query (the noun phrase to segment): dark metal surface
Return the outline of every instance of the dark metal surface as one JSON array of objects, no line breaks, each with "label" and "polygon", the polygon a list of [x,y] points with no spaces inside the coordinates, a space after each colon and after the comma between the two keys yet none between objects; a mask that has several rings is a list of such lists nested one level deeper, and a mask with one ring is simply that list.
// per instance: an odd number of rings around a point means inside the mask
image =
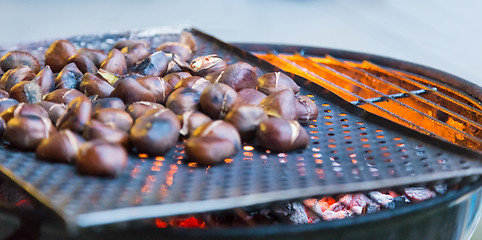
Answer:
[{"label": "dark metal surface", "polygon": [[[301,94],[310,95],[321,111],[318,120],[305,128],[310,134],[310,145],[308,149],[287,153],[273,153],[259,149],[241,151],[228,163],[206,168],[190,166],[185,158],[182,141],[164,157],[148,158],[131,155],[126,171],[117,179],[106,179],[78,175],[72,166],[37,161],[32,153],[26,153],[3,147],[0,152],[0,171],[22,187],[30,194],[57,214],[66,224],[69,230],[147,218],[211,211],[311,196],[315,195],[359,191],[418,183],[422,185],[445,179],[459,179],[482,174],[482,165],[479,154],[471,152],[421,134],[371,114],[345,101],[317,85],[295,76],[302,89]],[[242,60],[256,66],[260,74],[278,69],[248,53],[195,30],[192,30],[200,47],[197,55],[216,53],[231,63]],[[167,35],[164,30],[76,37],[68,39],[78,46],[102,49],[108,49],[117,41],[128,38],[144,38],[152,41],[153,48],[165,41],[175,40],[180,36],[173,31]],[[19,48],[43,52],[50,43],[46,41],[24,45]]]}]

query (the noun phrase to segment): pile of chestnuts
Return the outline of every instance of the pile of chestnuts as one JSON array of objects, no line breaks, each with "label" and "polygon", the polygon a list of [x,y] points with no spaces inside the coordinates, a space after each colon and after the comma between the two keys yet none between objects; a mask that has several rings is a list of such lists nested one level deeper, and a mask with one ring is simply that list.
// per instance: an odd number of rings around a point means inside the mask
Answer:
[{"label": "pile of chestnuts", "polygon": [[8,52],[0,59],[0,134],[15,148],[26,151],[35,151],[37,158],[45,161],[74,164],[78,172],[83,174],[114,177],[120,174],[127,164],[128,150],[155,156],[164,155],[184,138],[186,154],[189,160],[205,165],[218,163],[240,151],[243,142],[249,142],[273,151],[284,152],[307,147],[309,143],[308,133],[300,124],[306,124],[318,117],[318,109],[311,99],[299,94],[300,87],[288,76],[280,72],[268,73],[258,77],[255,69],[247,63],[240,62],[229,65],[217,55],[202,56],[193,59],[197,46],[192,34],[184,31],[179,42],[165,42],[152,51],[149,42],[138,39],[117,42],[109,52],[86,48],[78,49],[67,40],[56,40],[46,51],[44,56],[35,56],[27,52],[19,51]]}]

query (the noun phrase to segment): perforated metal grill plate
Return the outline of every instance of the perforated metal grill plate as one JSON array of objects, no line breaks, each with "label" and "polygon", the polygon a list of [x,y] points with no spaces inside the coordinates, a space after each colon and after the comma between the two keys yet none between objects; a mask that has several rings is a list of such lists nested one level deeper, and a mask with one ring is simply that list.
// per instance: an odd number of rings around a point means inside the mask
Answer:
[{"label": "perforated metal grill plate", "polygon": [[[41,202],[60,216],[71,229],[146,218],[210,211],[317,195],[366,190],[415,183],[425,183],[442,179],[478,175],[482,174],[482,165],[477,154],[464,152],[459,149],[367,113],[313,84],[295,77],[302,87],[301,94],[308,95],[320,108],[320,117],[306,128],[310,136],[310,145],[308,149],[287,153],[271,153],[262,149],[246,147],[226,163],[209,167],[196,167],[186,161],[182,141],[164,157],[147,158],[131,155],[125,172],[115,180],[77,175],[73,166],[69,165],[47,163],[36,160],[34,154],[15,151],[4,146],[0,147],[0,170]],[[77,37],[68,39],[80,47],[108,49],[117,41],[132,37],[149,39],[154,47],[165,41],[178,40],[180,30],[163,30]],[[260,74],[277,69],[260,61],[248,53],[227,45],[198,31],[192,30],[200,47],[197,55],[216,53],[230,62],[245,61],[257,67]],[[19,48],[43,52],[51,42],[40,42],[24,45]]]}]

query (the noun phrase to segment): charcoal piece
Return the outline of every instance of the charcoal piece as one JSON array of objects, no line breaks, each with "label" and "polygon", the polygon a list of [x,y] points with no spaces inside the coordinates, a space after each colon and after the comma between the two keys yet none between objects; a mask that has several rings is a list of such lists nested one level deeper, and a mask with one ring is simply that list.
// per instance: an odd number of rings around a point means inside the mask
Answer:
[{"label": "charcoal piece", "polygon": [[421,187],[414,187],[410,188],[405,188],[404,191],[406,197],[412,202],[419,202],[427,200],[436,196],[436,193],[433,191],[427,188]]},{"label": "charcoal piece", "polygon": [[388,194],[384,194],[378,191],[373,191],[369,193],[370,198],[376,203],[380,205],[384,208],[390,209],[393,205],[393,203],[392,203],[394,198]]},{"label": "charcoal piece", "polygon": [[405,197],[401,196],[399,197],[394,197],[392,201],[385,205],[383,206],[386,207],[388,209],[393,209],[405,206],[409,204],[409,203]]},{"label": "charcoal piece", "polygon": [[303,204],[298,202],[293,202],[291,203],[286,203],[284,206],[288,214],[290,221],[295,224],[304,224],[308,223],[308,217],[306,213],[305,208]]},{"label": "charcoal piece", "polygon": [[439,185],[435,185],[434,184],[433,189],[435,192],[436,193],[441,195],[446,193],[447,191],[447,185],[445,184],[437,184]]},{"label": "charcoal piece", "polygon": [[380,205],[373,203],[369,203],[363,208],[362,213],[363,214],[368,214],[380,211]]}]

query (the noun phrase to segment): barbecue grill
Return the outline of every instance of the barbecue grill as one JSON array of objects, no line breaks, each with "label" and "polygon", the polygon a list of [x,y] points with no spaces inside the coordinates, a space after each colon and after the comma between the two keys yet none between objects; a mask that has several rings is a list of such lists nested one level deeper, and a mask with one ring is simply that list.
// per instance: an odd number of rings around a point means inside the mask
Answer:
[{"label": "barbecue grill", "polygon": [[[217,54],[230,63],[244,61],[256,67],[260,74],[284,69],[302,88],[301,93],[310,97],[318,106],[321,113],[317,120],[306,126],[311,138],[309,149],[287,153],[274,153],[246,144],[241,152],[217,166],[199,167],[185,159],[182,141],[166,155],[149,158],[142,154],[130,157],[127,171],[116,179],[104,179],[77,175],[71,166],[40,162],[31,153],[19,152],[4,145],[0,151],[0,170],[7,180],[20,187],[34,202],[34,209],[3,208],[23,217],[26,229],[38,226],[38,221],[49,220],[42,230],[51,236],[96,239],[105,237],[128,238],[133,236],[206,239],[236,238],[317,239],[364,239],[382,236],[387,239],[456,239],[469,236],[480,215],[482,162],[481,125],[482,104],[480,104],[482,89],[464,80],[440,71],[409,63],[377,56],[336,50],[295,46],[248,44],[227,44],[196,29],[187,29],[193,33],[199,45],[198,55]],[[172,216],[235,212],[239,209],[282,206],[286,202],[323,195],[332,195],[391,188],[402,189],[407,186],[430,187],[441,184],[447,186],[450,191],[433,199],[408,206],[352,218],[292,226],[282,223],[271,226],[254,226],[249,229],[220,227],[184,230],[153,227],[151,219],[167,219]],[[162,28],[153,30],[101,35],[80,36],[67,39],[77,46],[107,50],[117,41],[131,38],[141,38],[151,41],[151,46],[156,46],[163,42],[177,40],[182,29]],[[41,53],[49,46],[50,40],[3,48],[0,55],[15,48]],[[469,214],[469,208],[476,208],[475,214]]]}]

